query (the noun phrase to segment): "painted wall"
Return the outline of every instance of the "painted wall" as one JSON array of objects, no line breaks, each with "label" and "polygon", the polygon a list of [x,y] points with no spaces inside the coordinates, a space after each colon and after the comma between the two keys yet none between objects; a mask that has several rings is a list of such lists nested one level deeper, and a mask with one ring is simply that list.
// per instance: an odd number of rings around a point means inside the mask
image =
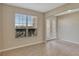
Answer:
[{"label": "painted wall", "polygon": [[59,38],[60,39],[61,39],[73,42],[78,42],[79,44],[79,12],[74,13],[61,16],[58,17],[58,31],[59,33],[58,32]]},{"label": "painted wall", "polygon": [[[44,25],[42,24],[44,24],[43,20],[44,22],[44,17],[43,13],[42,13],[28,9],[25,9],[11,6],[3,5],[3,38],[4,44],[3,49],[5,49],[19,46],[24,45],[31,44],[32,43],[43,42],[44,38],[43,32],[44,34],[43,30],[44,32]],[[16,13],[20,13],[28,15],[33,15],[38,17],[38,22],[37,35],[36,37],[29,37],[16,39],[15,36],[15,15]]]},{"label": "painted wall", "polygon": [[0,3],[0,50],[1,50],[3,46],[2,35],[2,5]]}]

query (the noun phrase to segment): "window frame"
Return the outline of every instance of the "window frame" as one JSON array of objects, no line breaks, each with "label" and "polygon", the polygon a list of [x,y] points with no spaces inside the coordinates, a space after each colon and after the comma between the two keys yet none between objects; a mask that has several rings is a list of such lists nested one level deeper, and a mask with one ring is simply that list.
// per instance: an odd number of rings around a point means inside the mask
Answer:
[{"label": "window frame", "polygon": [[[34,36],[37,36],[37,26],[38,24],[37,24],[37,16],[27,15],[26,14],[17,13],[15,14],[15,29],[16,31],[15,32],[16,33],[16,36],[14,37],[19,38],[19,37],[17,37],[17,33],[18,31],[17,31],[17,28],[18,30],[22,30],[23,29],[27,30],[25,31],[25,36],[24,37],[26,37],[29,36],[29,30],[32,29],[32,31],[34,31],[35,32],[35,34],[32,33],[31,36],[34,35]],[[17,23],[20,24],[21,22],[20,22],[20,15],[22,17],[21,20],[23,25],[23,19],[24,17],[23,16],[25,16],[25,21],[26,21],[26,23],[24,23],[24,24],[26,24],[25,26],[22,26],[20,25],[20,26],[16,26]],[[30,23],[31,23],[31,26],[29,26],[29,22],[28,21],[30,16],[31,17]],[[17,18],[17,15],[19,15],[19,23],[18,22],[16,22],[17,19],[16,18]],[[36,18],[34,19],[34,18]],[[36,25],[36,26],[35,26]],[[35,30],[35,31],[34,31]],[[31,33],[31,32],[30,33]]]}]

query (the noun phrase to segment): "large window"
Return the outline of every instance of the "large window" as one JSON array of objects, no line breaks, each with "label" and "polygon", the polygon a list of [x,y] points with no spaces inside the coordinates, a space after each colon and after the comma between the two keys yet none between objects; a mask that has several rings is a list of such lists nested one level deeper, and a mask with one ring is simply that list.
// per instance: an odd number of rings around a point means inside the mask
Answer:
[{"label": "large window", "polygon": [[37,23],[36,22],[37,18],[34,16],[21,14],[16,14],[15,17],[15,21],[16,33],[16,37],[21,37],[32,36],[36,35],[36,32],[37,28],[36,30]]}]

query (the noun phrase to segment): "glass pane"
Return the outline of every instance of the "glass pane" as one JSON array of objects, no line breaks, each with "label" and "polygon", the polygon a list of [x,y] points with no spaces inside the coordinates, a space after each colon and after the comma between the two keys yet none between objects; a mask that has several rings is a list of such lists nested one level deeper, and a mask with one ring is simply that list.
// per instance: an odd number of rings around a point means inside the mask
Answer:
[{"label": "glass pane", "polygon": [[26,18],[25,14],[22,18],[22,22],[23,26],[26,26]]},{"label": "glass pane", "polygon": [[17,16],[16,18],[16,22],[15,20],[16,24],[19,24],[19,20]]},{"label": "glass pane", "polygon": [[20,24],[22,24],[22,16],[20,14],[19,21],[20,19]]},{"label": "glass pane", "polygon": [[15,21],[15,26],[19,26],[19,15],[16,14]]},{"label": "glass pane", "polygon": [[26,26],[26,15],[20,14],[16,14],[15,21],[15,26]]},{"label": "glass pane", "polygon": [[28,16],[26,16],[26,25],[28,25]]},{"label": "glass pane", "polygon": [[32,16],[28,16],[28,26],[33,26],[33,21]]}]

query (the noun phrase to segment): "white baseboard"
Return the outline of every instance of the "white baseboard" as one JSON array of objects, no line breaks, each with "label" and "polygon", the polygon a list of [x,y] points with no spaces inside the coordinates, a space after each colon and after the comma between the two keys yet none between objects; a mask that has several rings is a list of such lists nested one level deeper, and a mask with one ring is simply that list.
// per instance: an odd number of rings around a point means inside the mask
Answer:
[{"label": "white baseboard", "polygon": [[45,43],[42,41],[34,43],[33,43],[22,45],[15,47],[8,48],[0,50],[0,52],[2,52],[15,49],[24,47],[34,45],[42,43]]},{"label": "white baseboard", "polygon": [[70,42],[71,43],[78,44],[79,46],[79,42],[74,42],[69,40],[65,40],[61,39],[64,41]]}]

